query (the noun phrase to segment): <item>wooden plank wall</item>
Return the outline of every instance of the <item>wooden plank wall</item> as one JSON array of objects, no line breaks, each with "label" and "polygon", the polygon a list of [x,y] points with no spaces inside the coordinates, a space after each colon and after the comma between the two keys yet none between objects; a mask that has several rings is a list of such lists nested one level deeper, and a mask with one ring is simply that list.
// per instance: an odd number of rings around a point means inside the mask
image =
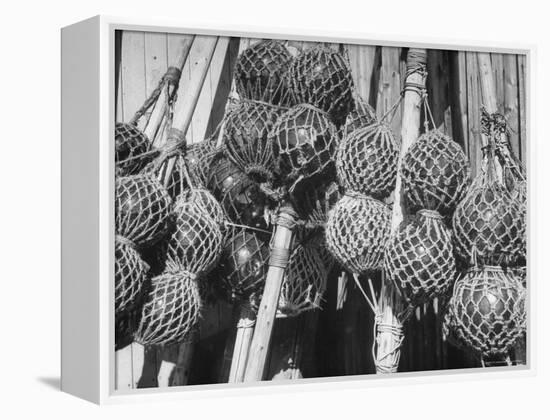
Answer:
[{"label": "wooden plank wall", "polygon": [[[371,353],[374,317],[351,278],[336,268],[330,275],[324,309],[292,320],[277,320],[267,372],[270,378],[287,378],[294,365],[299,365],[299,374],[308,377],[374,373],[374,366]],[[481,159],[480,142],[480,96],[476,53],[466,52],[431,50],[428,55],[428,71],[427,90],[435,124],[463,147],[470,160],[473,174],[478,172]],[[120,121],[128,121],[150,93],[168,66],[176,60],[178,42],[187,35],[139,32],[124,32],[116,39],[120,47],[117,84],[116,118]],[[405,51],[401,48],[351,45],[346,48],[357,92],[375,108],[379,116],[384,115],[399,98],[405,74]],[[405,371],[465,367],[477,363],[463,353],[444,342],[441,335],[441,303],[436,300],[417,309],[407,325],[400,370]],[[212,134],[223,116],[228,95],[232,89],[232,71],[239,49],[239,39],[222,38],[218,42],[204,88],[201,93],[188,135],[188,142],[197,142]],[[201,335],[195,348],[191,370],[182,374],[189,376],[189,384],[220,382],[231,356],[227,352],[226,341],[231,339],[234,328],[234,314],[230,305],[219,303],[207,308],[201,327]],[[506,54],[491,54],[495,79],[499,111],[505,115],[512,131],[511,140],[514,150],[522,161],[526,160],[525,56]],[[183,350],[178,346],[168,349],[148,348],[133,344],[117,353],[117,371],[124,380],[118,387],[146,387],[179,383],[173,377]],[[195,60],[201,53],[201,37],[195,37],[182,73],[183,92],[191,77]],[[314,44],[289,40],[287,45],[293,54]],[[396,134],[400,133],[401,109],[397,110],[391,125]],[[256,41],[242,38],[240,45],[241,50]],[[373,279],[376,285],[381,279]],[[333,48],[342,49],[334,43]]]}]

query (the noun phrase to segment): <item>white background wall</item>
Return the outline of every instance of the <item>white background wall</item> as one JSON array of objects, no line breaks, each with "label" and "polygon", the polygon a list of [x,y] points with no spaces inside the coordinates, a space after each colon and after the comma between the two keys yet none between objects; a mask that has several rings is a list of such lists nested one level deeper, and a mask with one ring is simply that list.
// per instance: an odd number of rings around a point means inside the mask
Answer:
[{"label": "white background wall", "polygon": [[[548,357],[548,279],[546,273],[545,238],[548,234],[548,166],[550,137],[547,123],[550,113],[548,102],[550,71],[548,16],[542,2],[462,0],[458,2],[394,0],[356,1],[341,0],[324,3],[320,1],[272,0],[263,4],[258,0],[149,1],[137,0],[122,1],[98,0],[85,2],[65,1],[18,1],[3,3],[1,31],[0,90],[0,178],[2,185],[0,207],[0,361],[0,418],[89,418],[118,419],[256,417],[264,419],[355,418],[482,418],[498,419],[517,418],[541,418],[547,413]],[[272,27],[322,29],[406,36],[438,41],[441,37],[464,40],[496,40],[502,42],[521,42],[537,44],[535,104],[532,115],[533,140],[531,154],[533,279],[537,282],[537,317],[536,338],[538,375],[527,379],[468,381],[372,388],[361,390],[337,390],[214,400],[206,399],[163,404],[154,403],[99,408],[57,391],[59,370],[59,258],[59,190],[60,178],[59,99],[60,27],[99,13],[117,15],[166,17],[197,25],[202,22],[265,25]]]}]

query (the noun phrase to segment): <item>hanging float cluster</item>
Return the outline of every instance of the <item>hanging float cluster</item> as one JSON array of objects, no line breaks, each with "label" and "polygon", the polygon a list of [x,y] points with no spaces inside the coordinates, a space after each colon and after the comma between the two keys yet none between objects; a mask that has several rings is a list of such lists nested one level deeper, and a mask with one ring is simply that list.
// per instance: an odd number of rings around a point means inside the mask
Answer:
[{"label": "hanging float cluster", "polygon": [[[470,165],[460,146],[439,130],[426,130],[400,159],[400,145],[385,116],[378,119],[373,108],[355,93],[346,55],[324,45],[306,49],[293,56],[281,41],[260,41],[241,52],[233,72],[238,100],[226,113],[219,133],[195,145],[168,141],[166,146],[155,151],[147,137],[132,124],[116,124],[116,158],[117,162],[115,271],[117,323],[132,331],[134,340],[146,344],[166,344],[184,341],[197,329],[205,299],[206,283],[212,285],[217,297],[257,307],[262,295],[269,264],[272,219],[279,206],[291,204],[299,218],[296,239],[286,267],[278,303],[278,316],[292,316],[321,307],[330,269],[337,263],[359,277],[381,270],[411,308],[440,296],[448,301],[445,329],[456,342],[485,356],[505,353],[525,329],[525,291],[517,274],[525,263],[526,181],[519,164],[511,157],[497,122],[485,123],[485,134],[493,140],[485,150],[484,169],[470,186]],[[400,176],[405,220],[391,234],[392,200]],[[162,269],[153,277],[150,266],[157,266],[146,251],[155,245]],[[494,169],[497,163],[503,166],[503,177]],[[472,266],[461,274],[460,266]]]}]

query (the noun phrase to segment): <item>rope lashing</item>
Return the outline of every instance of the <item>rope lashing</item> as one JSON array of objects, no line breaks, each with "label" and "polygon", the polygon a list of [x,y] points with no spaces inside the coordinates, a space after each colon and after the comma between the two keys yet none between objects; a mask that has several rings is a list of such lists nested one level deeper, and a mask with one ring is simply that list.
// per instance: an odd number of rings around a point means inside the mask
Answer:
[{"label": "rope lashing", "polygon": [[[394,373],[398,371],[400,355],[400,350],[402,346],[404,338],[404,333],[402,325],[391,324],[382,322],[382,314],[375,314],[375,333],[377,330],[376,343],[380,348],[381,334],[391,334],[392,340],[392,346],[387,352],[378,354],[378,357],[375,356],[375,349],[373,344],[373,358],[377,372],[380,373]],[[385,362],[388,358],[391,362]]]},{"label": "rope lashing", "polygon": [[181,71],[175,67],[169,67],[164,75],[159,82],[156,88],[152,92],[150,96],[146,99],[144,103],[136,112],[130,121],[130,124],[137,125],[138,122],[145,114],[156,102],[161,94],[162,90],[165,86],[173,86],[173,91],[169,98],[166,98],[170,101],[174,101],[174,96],[178,86],[181,75]]},{"label": "rope lashing", "polygon": [[272,266],[284,269],[287,267],[290,257],[290,250],[285,248],[271,247],[271,253],[269,261],[269,265]]}]

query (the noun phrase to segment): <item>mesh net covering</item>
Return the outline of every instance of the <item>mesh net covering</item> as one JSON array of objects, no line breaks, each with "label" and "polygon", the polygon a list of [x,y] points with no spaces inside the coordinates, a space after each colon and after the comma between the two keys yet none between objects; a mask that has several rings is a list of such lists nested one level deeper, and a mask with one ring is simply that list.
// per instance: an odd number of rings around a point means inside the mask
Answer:
[{"label": "mesh net covering", "polygon": [[448,311],[445,318],[444,333],[451,336],[455,342],[485,357],[498,354],[505,354],[518,338],[525,330],[525,290],[519,281],[514,277],[507,274],[499,267],[486,266],[482,268],[473,268],[462,274],[455,284],[452,297],[448,304]]},{"label": "mesh net covering", "polygon": [[212,269],[217,262],[222,248],[223,236],[219,224],[210,215],[205,212],[204,207],[193,200],[188,201],[188,197],[182,196],[177,201],[174,207],[175,219],[175,230],[169,239],[166,260],[166,267],[169,272],[187,272],[195,274],[204,274]]},{"label": "mesh net covering", "polygon": [[268,263],[270,254],[268,244],[264,241],[255,233],[239,227],[235,227],[225,245],[222,254],[221,261],[216,271],[219,275],[223,282],[223,288],[226,292],[230,300],[244,300],[254,298],[258,296],[262,293],[265,282],[265,278],[268,268]]},{"label": "mesh net covering", "polygon": [[221,154],[221,148],[216,147],[214,139],[206,139],[200,142],[191,144],[186,147],[185,158],[182,154],[177,156],[176,163],[167,183],[167,188],[171,196],[175,199],[185,189],[190,187],[184,176],[183,170],[185,165],[191,181],[194,187],[203,187],[207,186],[210,172],[210,168],[216,160],[220,158]]},{"label": "mesh net covering", "polygon": [[376,113],[373,107],[369,105],[367,101],[366,101],[358,95],[355,95],[353,107],[347,116],[343,129],[343,135],[351,134],[355,130],[360,129],[373,124],[376,122]]},{"label": "mesh net covering", "polygon": [[375,123],[352,132],[344,137],[338,148],[336,167],[339,182],[347,189],[378,198],[383,198],[387,196],[394,190],[395,186],[399,154],[399,146],[396,141],[389,126],[383,123],[375,122]]},{"label": "mesh net covering", "polygon": [[310,105],[303,104],[294,107],[279,117],[269,136],[272,144],[274,156],[279,157],[277,161],[279,172],[287,184],[294,182],[295,186],[300,180],[314,178],[330,178],[334,171],[334,160],[339,139],[336,128],[328,119],[325,113]]},{"label": "mesh net covering", "polygon": [[317,248],[306,243],[305,245],[300,244],[295,247],[290,257],[288,265],[285,271],[281,290],[279,298],[278,309],[279,314],[283,316],[296,316],[305,311],[315,309],[320,307],[321,301],[326,288],[327,278],[328,274]]},{"label": "mesh net covering", "polygon": [[209,187],[222,206],[229,220],[235,223],[241,224],[261,229],[267,229],[268,225],[264,217],[265,209],[270,203],[267,197],[262,192],[258,183],[250,179],[247,175],[243,173],[230,161],[226,158],[222,158],[213,164],[210,178]]},{"label": "mesh net covering", "polygon": [[446,293],[455,280],[456,270],[451,236],[450,232],[443,222],[443,217],[436,212],[428,210],[421,210],[416,216],[407,221],[402,222],[395,234],[389,240],[385,255],[385,269],[386,273],[408,303],[414,306]]},{"label": "mesh net covering", "polygon": [[470,183],[470,172],[468,160],[461,147],[449,137],[437,130],[431,130],[424,134],[410,147],[405,156],[401,168],[401,173],[405,204],[410,213],[423,209],[435,210],[444,215],[450,215],[464,195]]},{"label": "mesh net covering", "polygon": [[292,59],[291,55],[282,43],[274,40],[265,40],[257,43],[244,50],[240,55],[237,61],[234,74],[237,92],[241,98],[262,101],[277,105],[290,106],[293,102],[292,92],[289,88],[288,81],[288,68]]},{"label": "mesh net covering", "polygon": [[342,125],[353,105],[352,90],[353,83],[351,73],[347,61],[340,53],[320,45],[316,47],[305,50],[293,61],[290,67],[290,75],[292,87],[298,103],[309,103],[328,113],[335,124]]},{"label": "mesh net covering", "polygon": [[326,228],[326,241],[330,252],[344,267],[354,273],[363,274],[373,270],[380,269],[382,265],[384,249],[390,233],[391,210],[385,204],[368,196],[356,195],[345,195],[330,212]]},{"label": "mesh net covering", "polygon": [[138,343],[150,345],[155,344],[168,344],[184,341],[198,326],[200,317],[201,299],[197,282],[194,281],[193,276],[186,272],[166,273],[152,279],[151,289],[144,304],[140,323],[135,334],[135,339]]},{"label": "mesh net covering", "polygon": [[275,161],[272,151],[271,145],[268,140],[268,134],[282,112],[280,108],[263,103],[252,101],[241,101],[237,107],[228,114],[224,132],[224,143],[228,156],[240,170],[260,182],[272,179],[275,168]]},{"label": "mesh net covering", "polygon": [[137,251],[131,246],[120,240],[115,240],[115,314],[122,315],[126,312],[130,311],[140,304],[145,282],[147,279],[148,266],[142,259]]},{"label": "mesh net covering", "polygon": [[482,172],[474,181],[463,200],[458,205],[452,219],[456,249],[459,256],[469,263],[490,265],[513,264],[524,255],[525,249],[526,227],[522,203],[507,190],[496,178],[493,158],[489,158]]},{"label": "mesh net covering", "polygon": [[135,125],[127,123],[116,123],[115,128],[115,153],[116,175],[119,176],[133,175],[138,173],[149,161],[146,157],[151,148],[151,143],[143,132],[138,129]]},{"label": "mesh net covering", "polygon": [[117,234],[138,245],[144,245],[153,243],[166,233],[170,224],[171,200],[167,192],[159,182],[147,175],[136,175],[125,177],[116,177],[115,197],[115,226]]},{"label": "mesh net covering", "polygon": [[202,210],[204,214],[210,217],[222,228],[223,228],[226,218],[223,208],[210,191],[204,188],[190,188],[182,192],[179,198],[180,202],[185,202],[187,206],[195,206]]},{"label": "mesh net covering", "polygon": [[322,184],[315,188],[308,184],[303,184],[294,190],[291,196],[292,203],[300,218],[305,222],[306,226],[310,228],[323,227],[326,223],[329,211],[338,201],[342,195],[339,190],[338,185],[334,182]]}]

